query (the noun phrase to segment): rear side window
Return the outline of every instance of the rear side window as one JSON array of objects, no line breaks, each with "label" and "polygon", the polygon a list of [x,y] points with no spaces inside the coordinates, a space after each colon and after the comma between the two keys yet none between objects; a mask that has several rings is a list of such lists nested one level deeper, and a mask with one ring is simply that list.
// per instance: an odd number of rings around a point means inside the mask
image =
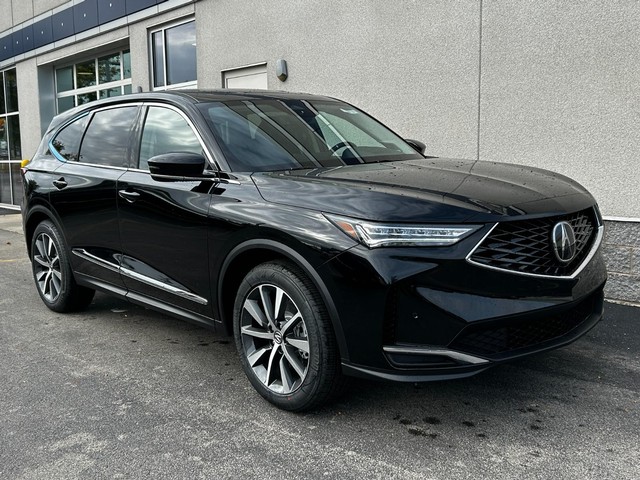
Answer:
[{"label": "rear side window", "polygon": [[80,144],[88,119],[88,115],[85,115],[75,120],[60,130],[51,143],[56,152],[62,157],[68,161],[78,161]]},{"label": "rear side window", "polygon": [[173,110],[166,108],[153,106],[149,108],[144,127],[140,146],[139,169],[148,170],[148,159],[154,156],[167,153],[179,153],[183,152],[201,154],[203,153],[202,147],[192,128],[180,114]]},{"label": "rear side window", "polygon": [[99,111],[94,114],[88,127],[81,145],[80,158],[81,162],[107,166],[128,167],[131,140],[134,135],[133,127],[138,107],[132,106],[130,107],[122,107]]}]

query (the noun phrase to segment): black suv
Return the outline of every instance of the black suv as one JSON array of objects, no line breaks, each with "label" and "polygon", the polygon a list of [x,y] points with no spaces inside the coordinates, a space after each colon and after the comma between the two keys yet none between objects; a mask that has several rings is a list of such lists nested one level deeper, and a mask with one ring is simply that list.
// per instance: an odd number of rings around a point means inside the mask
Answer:
[{"label": "black suv", "polygon": [[46,306],[59,313],[87,308],[96,289],[184,319],[233,334],[246,375],[259,393],[277,406],[290,410],[309,409],[327,400],[339,390],[345,375],[412,382],[468,376],[500,362],[564,345],[580,337],[601,319],[606,272],[600,249],[604,226],[594,198],[577,182],[548,171],[517,165],[424,157],[424,143],[403,139],[356,107],[332,98],[301,94],[228,90],[135,94],[81,106],[54,118],[33,160],[23,170],[25,190],[23,212],[24,229],[37,289]]}]

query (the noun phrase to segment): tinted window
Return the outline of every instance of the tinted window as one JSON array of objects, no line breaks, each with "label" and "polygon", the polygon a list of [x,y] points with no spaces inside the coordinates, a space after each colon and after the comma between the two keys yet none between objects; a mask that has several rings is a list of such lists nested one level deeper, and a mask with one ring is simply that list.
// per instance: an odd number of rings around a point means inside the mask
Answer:
[{"label": "tinted window", "polygon": [[87,163],[123,167],[128,166],[128,154],[132,133],[132,129],[138,107],[121,107],[96,112],[92,118],[81,146],[80,161]]},{"label": "tinted window", "polygon": [[88,120],[88,115],[85,115],[78,119],[77,119],[62,129],[55,137],[52,142],[53,147],[61,156],[70,161],[78,161],[79,157],[79,149],[82,136]]},{"label": "tinted window", "polygon": [[148,159],[154,156],[167,153],[187,152],[201,154],[202,146],[192,129],[183,117],[174,110],[160,107],[150,107],[145,122],[140,148],[139,169],[148,169]]},{"label": "tinted window", "polygon": [[217,102],[199,105],[232,169],[236,171],[269,171],[299,168],[329,167],[349,164],[393,161],[423,158],[406,142],[367,114],[345,103],[327,100],[296,100],[257,99],[253,100]]},{"label": "tinted window", "polygon": [[294,153],[281,132],[270,125],[263,125],[259,116],[253,113],[243,104],[234,105],[235,109],[221,103],[208,106],[207,117],[211,122],[215,134],[228,160],[235,171],[264,171],[297,168],[301,167],[301,162],[295,156],[305,156],[299,148],[297,153]]}]

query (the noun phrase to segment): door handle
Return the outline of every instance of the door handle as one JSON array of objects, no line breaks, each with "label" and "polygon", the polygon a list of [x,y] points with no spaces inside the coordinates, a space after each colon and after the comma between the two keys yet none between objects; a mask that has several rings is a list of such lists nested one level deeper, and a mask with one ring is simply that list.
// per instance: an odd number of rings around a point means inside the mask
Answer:
[{"label": "door handle", "polygon": [[52,182],[55,187],[61,190],[68,186],[68,184],[64,179],[64,177],[61,177],[61,178]]},{"label": "door handle", "polygon": [[140,196],[140,193],[132,191],[123,190],[119,190],[118,193],[120,197],[131,203],[135,202]]}]

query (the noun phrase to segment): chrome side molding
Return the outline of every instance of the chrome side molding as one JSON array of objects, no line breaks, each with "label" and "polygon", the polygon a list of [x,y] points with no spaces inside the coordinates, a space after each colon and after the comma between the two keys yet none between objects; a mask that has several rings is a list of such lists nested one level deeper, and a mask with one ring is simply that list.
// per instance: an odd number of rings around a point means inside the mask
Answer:
[{"label": "chrome side molding", "polygon": [[71,253],[83,259],[114,272],[119,273],[127,277],[154,287],[169,293],[203,305],[208,305],[208,300],[190,292],[168,284],[159,281],[147,276],[138,273],[129,269],[124,268],[116,264],[109,262],[90,253],[83,249],[73,249]]}]

